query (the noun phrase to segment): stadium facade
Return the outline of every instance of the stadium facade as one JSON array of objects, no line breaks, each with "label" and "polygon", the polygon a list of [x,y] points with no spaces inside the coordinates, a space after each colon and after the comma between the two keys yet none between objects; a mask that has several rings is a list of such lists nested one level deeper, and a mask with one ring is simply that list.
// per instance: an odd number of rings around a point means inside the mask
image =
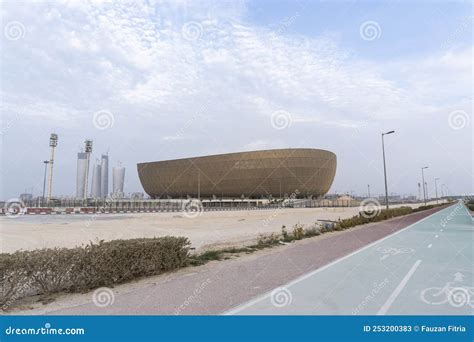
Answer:
[{"label": "stadium facade", "polygon": [[199,198],[279,198],[291,196],[302,197],[318,197],[327,193],[333,181],[336,171],[337,159],[335,154],[329,151],[317,149],[298,148],[294,149],[278,149],[224,154],[144,163],[137,164],[139,178],[146,193],[152,198],[184,198],[188,197]]}]

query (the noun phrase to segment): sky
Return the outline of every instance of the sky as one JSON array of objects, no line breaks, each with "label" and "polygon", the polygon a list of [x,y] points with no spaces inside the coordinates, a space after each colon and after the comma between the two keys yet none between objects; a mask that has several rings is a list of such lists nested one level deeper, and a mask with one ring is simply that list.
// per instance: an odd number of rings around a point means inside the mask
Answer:
[{"label": "sky", "polygon": [[32,2],[3,0],[1,6],[0,96],[2,156],[0,199],[12,199],[24,192],[42,195],[44,162],[49,158],[48,136],[53,132],[59,135],[54,167],[53,195],[71,196],[75,194],[76,159],[85,139],[94,140],[93,161],[108,151],[110,168],[120,163],[126,167],[125,193],[143,191],[136,170],[136,163],[223,153],[278,148],[323,148],[337,154],[337,173],[330,192],[366,195],[368,183],[374,196],[384,192],[381,133],[392,130],[397,132],[385,137],[389,193],[417,195],[422,166],[429,166],[425,173],[430,195],[434,192],[434,178],[453,194],[473,193],[472,40],[473,9],[471,1],[198,1],[76,1]]}]

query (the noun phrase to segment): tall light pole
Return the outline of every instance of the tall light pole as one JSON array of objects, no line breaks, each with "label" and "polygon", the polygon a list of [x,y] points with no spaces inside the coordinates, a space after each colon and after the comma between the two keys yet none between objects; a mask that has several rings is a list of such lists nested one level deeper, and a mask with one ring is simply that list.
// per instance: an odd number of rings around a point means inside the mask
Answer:
[{"label": "tall light pole", "polygon": [[445,184],[441,184],[441,198],[444,199],[444,190]]},{"label": "tall light pole", "polygon": [[384,171],[385,189],[385,202],[387,211],[389,209],[388,198],[388,188],[387,184],[386,167],[385,155],[384,144],[384,136],[390,134],[395,133],[395,131],[393,130],[381,134],[382,138],[382,143],[383,157]]},{"label": "tall light pole", "polygon": [[47,171],[47,167],[49,163],[48,159],[43,162],[44,164],[44,180],[43,184],[42,199],[41,205],[43,206],[45,196],[46,180]]},{"label": "tall light pole", "polygon": [[85,181],[83,197],[84,200],[87,200],[88,181],[89,171],[90,160],[90,156],[92,152],[93,141],[91,140],[85,140],[85,146],[84,150],[86,154],[86,158],[85,177]]},{"label": "tall light pole", "polygon": [[51,199],[52,195],[52,187],[53,171],[54,157],[55,149],[58,143],[58,135],[54,133],[53,132],[50,136],[50,138],[49,145],[51,149],[51,154],[49,164],[50,169],[49,173],[48,190],[48,198],[47,196],[48,203]]},{"label": "tall light pole", "polygon": [[424,169],[426,169],[429,167],[427,166],[421,168],[422,176],[423,192],[424,203],[426,207],[426,195],[425,186],[424,173]]},{"label": "tall light pole", "polygon": [[437,181],[441,178],[435,178],[435,188],[436,202],[438,205],[438,200],[437,185]]},{"label": "tall light pole", "polygon": [[198,200],[200,200],[200,172],[199,170],[198,177]]}]

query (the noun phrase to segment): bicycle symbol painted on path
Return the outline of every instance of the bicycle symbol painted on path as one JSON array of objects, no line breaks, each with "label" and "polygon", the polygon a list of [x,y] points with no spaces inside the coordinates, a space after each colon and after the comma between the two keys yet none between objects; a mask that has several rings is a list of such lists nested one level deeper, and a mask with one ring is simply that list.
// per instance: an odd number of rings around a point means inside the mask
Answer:
[{"label": "bicycle symbol painted on path", "polygon": [[457,272],[454,276],[454,280],[446,283],[443,287],[432,287],[422,290],[420,296],[421,300],[427,304],[434,305],[442,305],[448,303],[452,306],[458,308],[468,305],[472,308],[474,308],[474,287],[459,286],[458,284],[462,282],[464,277],[463,273]]},{"label": "bicycle symbol painted on path", "polygon": [[380,260],[384,260],[391,256],[393,256],[401,254],[413,253],[415,249],[405,247],[401,247],[401,248],[394,247],[380,246],[375,250],[383,255],[380,258]]}]

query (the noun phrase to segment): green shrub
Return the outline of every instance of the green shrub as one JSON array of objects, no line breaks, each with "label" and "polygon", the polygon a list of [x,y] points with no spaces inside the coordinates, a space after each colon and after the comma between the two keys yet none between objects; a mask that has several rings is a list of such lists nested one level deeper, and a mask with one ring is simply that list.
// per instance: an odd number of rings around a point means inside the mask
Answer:
[{"label": "green shrub", "polygon": [[127,240],[102,241],[84,246],[70,249],[65,248],[42,249],[30,251],[21,251],[10,254],[0,254],[0,301],[4,310],[5,303],[18,299],[32,293],[47,295],[63,291],[81,291],[103,286],[109,286],[140,277],[154,275],[188,265],[190,243],[186,237],[169,237],[135,239]]}]

